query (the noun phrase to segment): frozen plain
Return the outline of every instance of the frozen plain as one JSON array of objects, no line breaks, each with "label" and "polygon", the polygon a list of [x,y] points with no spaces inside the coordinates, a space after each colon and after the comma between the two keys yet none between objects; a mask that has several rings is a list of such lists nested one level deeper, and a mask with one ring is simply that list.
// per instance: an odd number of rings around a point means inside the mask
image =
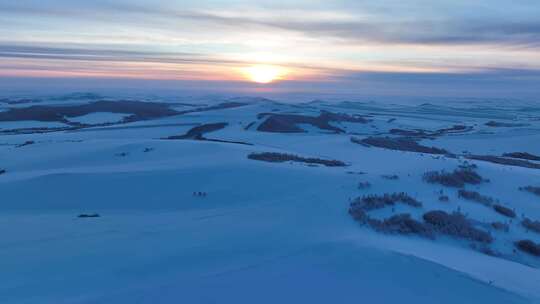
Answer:
[{"label": "frozen plain", "polygon": [[[1,210],[0,225],[0,302],[5,303],[342,303],[372,302],[443,303],[536,303],[540,301],[540,258],[515,249],[514,242],[524,238],[540,243],[540,234],[527,230],[519,223],[522,216],[540,221],[540,197],[518,188],[540,185],[540,169],[467,159],[467,155],[500,155],[514,151],[540,155],[540,106],[519,103],[433,104],[408,105],[349,102],[318,102],[291,104],[256,98],[223,99],[215,98],[200,104],[170,104],[179,114],[123,121],[130,113],[108,113],[101,110],[59,121],[19,120],[0,120],[0,168],[7,171],[0,175]],[[461,210],[494,237],[490,247],[498,253],[495,257],[471,248],[469,241],[440,235],[434,240],[412,235],[385,234],[358,223],[347,213],[351,198],[404,191],[424,204],[420,210],[402,205],[375,211],[373,216],[386,217],[395,212],[406,212],[418,219],[429,210]],[[421,177],[429,170],[453,170],[466,162],[477,166],[476,171],[489,182],[464,187],[497,199],[519,215],[513,222],[487,207],[458,197],[457,189],[426,183]],[[469,129],[419,138],[418,143],[447,150],[454,156],[394,150],[356,144],[350,139],[374,136],[400,137],[391,129],[432,131],[447,128],[461,124]],[[272,132],[257,130],[273,114],[316,117],[323,111],[365,117],[366,122],[329,121],[340,133],[303,122],[294,124],[304,132]],[[346,167],[328,167],[297,162],[272,163],[248,159],[249,153],[273,152],[344,161]],[[165,139],[186,133],[195,126],[226,122],[225,128],[204,134],[204,138]],[[44,100],[36,106],[74,106],[95,101],[66,101]],[[509,232],[493,230],[484,224],[496,221],[509,223]],[[448,202],[438,201],[441,189],[450,197]],[[79,214],[99,213],[99,218],[78,218]],[[233,102],[236,106],[223,108],[211,106]],[[359,182],[369,182],[369,189],[358,189]],[[382,175],[398,175],[397,180],[385,179]],[[13,107],[4,103],[2,111],[7,112]],[[203,197],[192,194],[200,191],[208,194]]]}]

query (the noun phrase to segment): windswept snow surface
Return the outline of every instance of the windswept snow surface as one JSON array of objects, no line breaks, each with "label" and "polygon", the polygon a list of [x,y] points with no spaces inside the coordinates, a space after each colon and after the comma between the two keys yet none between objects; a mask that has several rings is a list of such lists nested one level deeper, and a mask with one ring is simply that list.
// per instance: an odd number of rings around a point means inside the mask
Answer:
[{"label": "windswept snow surface", "polygon": [[[456,189],[425,183],[421,176],[429,170],[452,170],[465,163],[466,153],[498,156],[506,152],[525,152],[540,155],[540,107],[527,110],[517,107],[499,109],[490,103],[476,107],[467,104],[467,108],[424,105],[415,106],[368,103],[333,103],[283,104],[262,99],[241,98],[245,106],[107,126],[45,133],[0,135],[0,179],[0,303],[492,303],[540,303],[540,258],[513,249],[515,240],[530,239],[540,244],[540,235],[520,226],[522,215],[540,221],[540,197],[518,189],[526,185],[540,186],[540,170],[469,160],[488,182],[464,188],[490,196],[519,214],[511,221],[486,206],[459,198]],[[404,191],[424,204],[420,210],[404,205],[374,211],[371,216],[381,218],[406,211],[418,220],[428,210],[462,211],[496,239],[488,246],[499,254],[492,257],[472,248],[469,241],[439,235],[435,240],[412,236],[382,234],[353,220],[348,213],[349,199],[368,194],[380,194]],[[346,132],[334,133],[299,123],[302,133],[277,133],[256,131],[265,118],[259,118],[258,113],[281,113],[317,116],[321,110],[367,116],[369,123],[331,122]],[[473,127],[465,131],[418,139],[422,144],[450,150],[454,155],[433,155],[368,147],[351,142],[351,137],[392,136],[390,129],[434,131],[459,124]],[[251,152],[276,152],[344,161],[348,167],[328,167],[289,162],[273,163],[247,159]],[[226,128],[205,134],[205,140],[164,140],[170,136],[184,134],[197,125],[226,122]],[[492,128],[484,124],[491,120],[528,123],[526,127]],[[509,232],[495,231],[489,224],[495,220],[509,224]],[[448,202],[438,201],[441,189],[449,198]],[[78,218],[79,214],[100,214],[98,218]],[[371,188],[358,189],[359,182],[370,182]],[[380,176],[395,174],[400,178],[391,181]]]}]

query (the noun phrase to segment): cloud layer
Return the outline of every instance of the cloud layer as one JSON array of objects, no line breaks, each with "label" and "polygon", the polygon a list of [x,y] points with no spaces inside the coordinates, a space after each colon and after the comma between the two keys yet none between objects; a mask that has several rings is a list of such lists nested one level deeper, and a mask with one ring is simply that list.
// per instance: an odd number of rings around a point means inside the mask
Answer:
[{"label": "cloud layer", "polygon": [[[59,77],[81,76],[166,79],[242,80],[238,71],[248,65],[258,63],[280,65],[290,69],[289,79],[300,81],[352,81],[369,76],[371,81],[381,75],[400,78],[406,83],[412,74],[452,86],[467,85],[455,79],[477,79],[479,75],[500,81],[513,81],[518,78],[532,80],[540,68],[540,2],[533,0],[508,1],[498,0],[411,1],[381,0],[294,1],[290,2],[233,0],[229,1],[209,0],[202,1],[176,0],[147,1],[143,0],[89,1],[51,0],[47,1],[27,0],[0,3],[0,75],[18,77],[44,76]],[[477,85],[489,83],[478,80]]]}]

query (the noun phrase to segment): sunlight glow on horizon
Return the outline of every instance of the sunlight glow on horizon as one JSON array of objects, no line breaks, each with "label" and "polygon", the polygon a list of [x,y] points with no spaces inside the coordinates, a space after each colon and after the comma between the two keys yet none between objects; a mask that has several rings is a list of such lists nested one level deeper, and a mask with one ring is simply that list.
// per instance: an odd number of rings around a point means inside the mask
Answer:
[{"label": "sunlight glow on horizon", "polygon": [[247,68],[244,68],[243,71],[246,77],[250,80],[257,83],[264,84],[270,83],[276,80],[281,80],[287,73],[285,69],[280,67],[269,65],[254,65]]},{"label": "sunlight glow on horizon", "polygon": [[[382,0],[377,2],[346,0],[329,3],[303,0],[280,5],[267,5],[273,1],[257,0],[212,1],[172,0],[110,0],[106,1],[38,0],[0,2],[0,20],[4,22],[0,30],[0,77],[101,78],[226,82],[248,87],[250,83],[261,84],[278,83],[265,88],[305,86],[321,88],[321,83],[328,83],[330,90],[341,91],[364,84],[366,88],[374,88],[373,82],[381,83],[381,89],[393,83],[417,90],[436,76],[439,80],[430,83],[450,90],[477,89],[466,80],[477,77],[487,80],[479,83],[488,91],[494,87],[491,83],[504,83],[517,79],[525,79],[533,86],[540,76],[540,29],[537,14],[540,4],[531,0],[511,3],[503,0],[447,0],[434,2],[427,8],[423,0],[400,1]],[[411,83],[423,79],[414,89]],[[349,85],[336,86],[348,81]]]}]

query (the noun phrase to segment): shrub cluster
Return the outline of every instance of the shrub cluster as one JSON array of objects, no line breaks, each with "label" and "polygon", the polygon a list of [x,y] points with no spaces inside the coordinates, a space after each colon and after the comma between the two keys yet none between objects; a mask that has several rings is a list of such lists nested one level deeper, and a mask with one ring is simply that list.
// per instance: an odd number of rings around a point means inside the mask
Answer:
[{"label": "shrub cluster", "polygon": [[449,197],[446,195],[440,195],[438,199],[439,199],[439,201],[443,202],[447,202],[449,201]]},{"label": "shrub cluster", "polygon": [[426,237],[430,238],[434,238],[432,229],[425,224],[414,219],[407,213],[395,215],[383,220],[373,219],[369,218],[367,221],[368,224],[376,230],[382,232],[386,233],[401,234],[415,234]]},{"label": "shrub cluster", "polygon": [[532,186],[527,186],[525,187],[520,187],[519,190],[524,191],[526,191],[534,194],[540,196],[540,187]]},{"label": "shrub cluster", "polygon": [[460,188],[467,184],[479,184],[484,181],[481,176],[474,171],[470,169],[459,168],[461,169],[456,169],[452,172],[440,171],[432,171],[426,172],[423,176],[423,180],[429,183],[434,183],[440,184],[444,186]]},{"label": "shrub cluster", "polygon": [[462,213],[456,212],[449,214],[440,210],[436,210],[425,213],[423,216],[425,222],[433,226],[435,230],[441,233],[456,237],[468,239],[484,243],[489,243],[493,241],[492,236],[487,232],[478,229],[472,226],[470,222]]},{"label": "shrub cluster", "polygon": [[494,240],[489,233],[475,228],[463,214],[456,212],[449,214],[443,211],[431,211],[424,214],[423,217],[424,223],[414,219],[407,213],[398,214],[382,220],[370,218],[365,209],[350,207],[349,212],[354,219],[371,227],[380,232],[399,234],[414,234],[433,239],[436,232],[459,238],[467,239],[483,243],[490,243]]},{"label": "shrub cluster", "polygon": [[540,244],[538,244],[530,240],[521,240],[515,243],[516,247],[522,251],[523,251],[536,256],[540,256]]},{"label": "shrub cluster", "polygon": [[461,198],[468,200],[477,202],[487,206],[491,206],[494,201],[494,199],[488,196],[482,195],[479,193],[475,191],[470,191],[462,189],[458,191],[458,196]]},{"label": "shrub cluster", "polygon": [[496,221],[498,222],[492,222],[491,225],[494,229],[503,231],[508,232],[509,230],[509,225],[505,223]]},{"label": "shrub cluster", "polygon": [[525,152],[514,152],[510,153],[505,153],[501,156],[507,157],[523,159],[536,161],[540,161],[540,156],[535,155]]},{"label": "shrub cluster", "polygon": [[248,155],[248,159],[257,160],[269,162],[284,162],[291,161],[307,163],[312,164],[319,164],[330,167],[339,167],[346,166],[344,162],[337,160],[328,160],[317,158],[307,158],[296,155],[272,152],[265,152],[261,153],[252,153]]},{"label": "shrub cluster", "polygon": [[364,211],[369,211],[377,209],[381,209],[385,207],[390,205],[394,205],[398,202],[400,202],[413,207],[422,207],[422,203],[418,201],[404,192],[397,193],[387,194],[381,195],[368,195],[356,198],[351,204],[351,209],[360,209]]},{"label": "shrub cluster", "polygon": [[501,157],[490,155],[467,155],[466,157],[470,159],[477,160],[485,161],[498,164],[512,166],[522,167],[527,168],[540,169],[540,164],[520,159],[514,159]]},{"label": "shrub cluster", "polygon": [[358,189],[366,189],[371,187],[371,184],[370,183],[366,181],[367,182],[359,182],[358,187]]},{"label": "shrub cluster", "polygon": [[536,220],[532,220],[528,218],[526,218],[522,221],[522,225],[526,228],[535,232],[540,233],[540,221]]},{"label": "shrub cluster", "polygon": [[[410,138],[402,138],[380,137],[369,137],[361,140],[361,144],[383,148],[393,150],[415,152],[433,154],[448,154],[448,151],[439,148],[433,147],[424,146],[420,144],[415,140]],[[350,141],[357,143],[357,139]]]},{"label": "shrub cluster", "polygon": [[514,218],[517,216],[513,210],[501,205],[497,204],[496,203],[493,207],[495,211],[507,217]]},{"label": "shrub cluster", "polygon": [[94,214],[82,214],[78,215],[78,218],[95,218],[100,217],[100,215],[96,213],[92,213]]}]

